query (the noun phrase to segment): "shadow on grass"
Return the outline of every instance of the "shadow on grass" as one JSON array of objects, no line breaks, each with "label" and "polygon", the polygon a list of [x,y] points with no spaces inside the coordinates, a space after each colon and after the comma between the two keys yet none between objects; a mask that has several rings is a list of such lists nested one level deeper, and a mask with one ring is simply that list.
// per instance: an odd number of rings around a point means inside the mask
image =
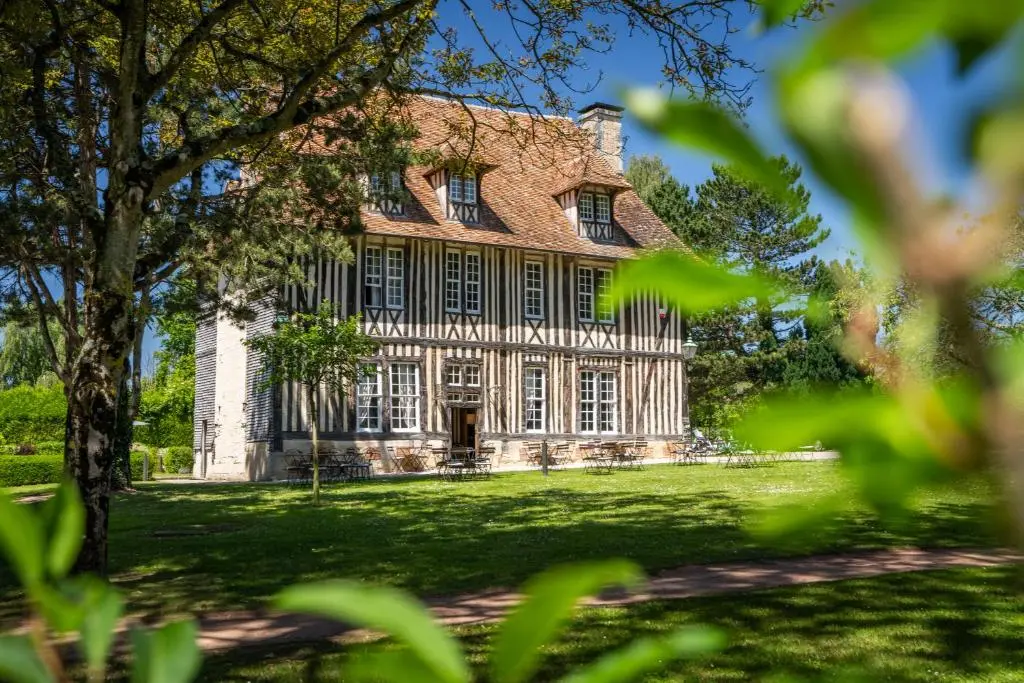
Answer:
[{"label": "shadow on grass", "polygon": [[[175,613],[258,606],[282,588],[300,581],[347,577],[401,586],[424,598],[493,587],[513,587],[552,564],[619,556],[634,560],[651,572],[684,564],[907,545],[934,546],[979,546],[994,540],[984,521],[990,510],[984,491],[938,495],[895,529],[885,528],[865,512],[850,512],[837,521],[778,547],[751,535],[745,527],[755,513],[786,501],[791,489],[831,491],[838,480],[831,465],[819,463],[796,463],[747,472],[708,466],[690,468],[660,467],[596,478],[577,471],[559,472],[544,480],[538,473],[498,475],[487,481],[445,483],[432,479],[380,480],[328,488],[322,506],[313,508],[306,490],[278,485],[152,485],[117,498],[112,506],[111,570],[116,584],[125,591],[132,609],[154,617]],[[0,617],[11,616],[9,591]],[[198,528],[210,528],[212,533],[179,533]],[[0,588],[10,585],[9,576],[0,576]]]},{"label": "shadow on grass", "polygon": [[[1020,568],[1001,568],[924,572],[675,602],[650,603],[623,608],[582,610],[561,641],[547,648],[543,667],[534,680],[553,680],[639,637],[664,635],[684,625],[707,624],[725,632],[730,642],[724,651],[695,661],[675,662],[645,681],[733,681],[768,680],[783,674],[790,680],[879,680],[917,682],[944,680],[1014,681],[1024,679],[1024,648],[1018,626],[1023,604]],[[343,681],[346,658],[366,645],[344,646],[325,644],[276,647],[270,651],[241,650],[209,656],[204,665],[202,681]],[[482,674],[495,626],[457,630],[472,662]],[[856,679],[842,679],[843,674],[857,675]]]}]

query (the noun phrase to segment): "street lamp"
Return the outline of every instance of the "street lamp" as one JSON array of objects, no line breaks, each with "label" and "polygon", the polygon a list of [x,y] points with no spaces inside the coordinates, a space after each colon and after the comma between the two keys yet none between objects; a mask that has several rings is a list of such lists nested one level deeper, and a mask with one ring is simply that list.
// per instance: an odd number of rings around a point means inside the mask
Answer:
[{"label": "street lamp", "polygon": [[682,346],[682,353],[683,357],[687,362],[693,359],[697,353],[698,345],[693,341],[691,336],[688,336],[687,340]]}]

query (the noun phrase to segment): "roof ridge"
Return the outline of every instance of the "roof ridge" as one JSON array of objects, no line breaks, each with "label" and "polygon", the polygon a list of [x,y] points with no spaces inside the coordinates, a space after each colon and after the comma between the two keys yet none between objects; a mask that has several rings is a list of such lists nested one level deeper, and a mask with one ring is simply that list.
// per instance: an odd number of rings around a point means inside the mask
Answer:
[{"label": "roof ridge", "polygon": [[[492,111],[509,114],[534,118],[535,115],[527,111],[521,111],[510,108],[506,109],[497,106],[491,105],[476,104],[462,101],[456,98],[437,95],[419,94],[418,97],[452,104],[456,103],[470,107],[487,111]],[[576,124],[576,120],[569,116],[550,114],[541,114],[542,117],[549,119],[557,119],[567,121]]]}]

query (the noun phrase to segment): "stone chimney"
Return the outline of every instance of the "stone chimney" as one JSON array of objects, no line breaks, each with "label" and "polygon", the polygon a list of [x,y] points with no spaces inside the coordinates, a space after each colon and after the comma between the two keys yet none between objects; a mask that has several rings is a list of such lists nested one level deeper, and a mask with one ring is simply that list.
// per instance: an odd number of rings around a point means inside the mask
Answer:
[{"label": "stone chimney", "polygon": [[581,128],[591,133],[593,137],[595,146],[613,169],[621,173],[623,169],[621,123],[623,107],[597,102],[580,109],[578,123]]}]

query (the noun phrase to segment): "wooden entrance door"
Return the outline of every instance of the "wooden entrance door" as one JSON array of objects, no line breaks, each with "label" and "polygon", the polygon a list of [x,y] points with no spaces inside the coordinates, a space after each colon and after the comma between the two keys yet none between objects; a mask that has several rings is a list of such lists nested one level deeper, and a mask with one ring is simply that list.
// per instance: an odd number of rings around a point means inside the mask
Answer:
[{"label": "wooden entrance door", "polygon": [[453,407],[451,411],[451,447],[456,448],[478,448],[477,439],[477,409],[473,408]]}]

